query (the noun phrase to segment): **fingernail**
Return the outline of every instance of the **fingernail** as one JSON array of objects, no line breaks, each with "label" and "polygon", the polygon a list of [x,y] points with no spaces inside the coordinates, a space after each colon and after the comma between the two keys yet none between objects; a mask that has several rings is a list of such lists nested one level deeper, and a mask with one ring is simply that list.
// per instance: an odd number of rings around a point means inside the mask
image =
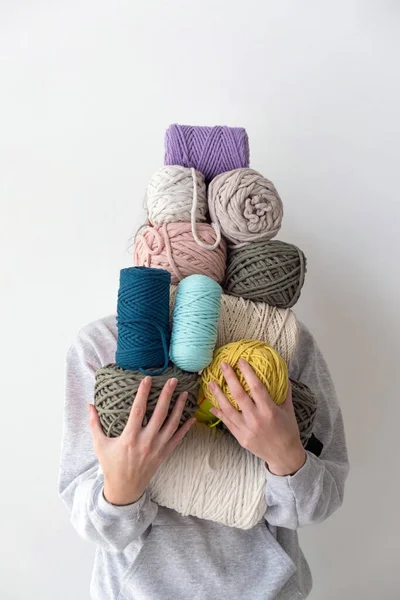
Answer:
[{"label": "fingernail", "polygon": [[170,387],[174,387],[178,382],[178,379],[177,378],[173,378],[169,380],[169,385]]},{"label": "fingernail", "polygon": [[151,377],[150,376],[146,376],[143,380],[144,384],[147,385],[150,383],[151,379]]},{"label": "fingernail", "polygon": [[212,391],[214,391],[216,388],[216,384],[214,382],[210,382],[208,385],[209,389]]},{"label": "fingernail", "polygon": [[221,368],[223,371],[227,369],[226,368],[228,367],[228,364],[225,362],[221,362]]},{"label": "fingernail", "polygon": [[246,361],[242,358],[241,357],[238,361],[238,365],[240,366],[244,366],[246,365]]},{"label": "fingernail", "polygon": [[188,392],[184,391],[181,396],[183,400],[184,398],[185,402],[188,396]]}]

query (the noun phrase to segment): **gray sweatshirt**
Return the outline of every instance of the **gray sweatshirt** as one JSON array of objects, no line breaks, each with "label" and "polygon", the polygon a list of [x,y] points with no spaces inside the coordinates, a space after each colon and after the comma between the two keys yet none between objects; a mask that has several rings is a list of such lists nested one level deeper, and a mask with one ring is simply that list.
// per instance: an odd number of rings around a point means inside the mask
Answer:
[{"label": "gray sweatshirt", "polygon": [[233,600],[302,599],[308,596],[312,586],[311,574],[298,542],[297,528],[325,521],[341,504],[348,470],[348,462],[342,416],[327,366],[314,338],[302,324],[298,347],[290,368],[290,377],[308,384],[318,398],[319,404],[314,433],[323,446],[320,456],[308,450],[305,465],[294,476],[274,476],[265,468],[265,495],[268,508],[263,522],[246,531],[190,516],[183,516],[152,501],[147,490],[137,502],[121,507],[108,504],[103,495],[103,476],[93,449],[88,420],[87,402],[93,401],[95,371],[105,364],[115,362],[117,331],[115,314],[86,325],[79,331],[67,354],[63,437],[59,481],[59,492],[71,515],[72,524],[80,535],[96,545],[95,563],[91,583],[91,599],[96,600]]}]

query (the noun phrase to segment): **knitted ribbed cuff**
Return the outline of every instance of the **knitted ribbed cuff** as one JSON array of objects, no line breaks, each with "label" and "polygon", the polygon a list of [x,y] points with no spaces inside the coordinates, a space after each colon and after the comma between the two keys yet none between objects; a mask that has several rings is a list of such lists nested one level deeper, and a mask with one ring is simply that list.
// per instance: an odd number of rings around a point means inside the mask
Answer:
[{"label": "knitted ribbed cuff", "polygon": [[267,467],[266,463],[264,461],[264,469],[267,481],[275,487],[291,487],[293,491],[298,487],[302,487],[304,484],[309,485],[310,475],[313,468],[311,464],[312,462],[312,457],[310,457],[310,453],[306,450],[306,460],[302,467],[293,475],[286,475],[282,476],[271,473]]},{"label": "knitted ribbed cuff", "polygon": [[94,501],[97,513],[104,519],[114,518],[133,519],[137,518],[141,509],[148,499],[148,493],[146,489],[141,497],[136,502],[126,505],[120,506],[109,503],[104,496],[104,486],[102,485],[96,489]]}]

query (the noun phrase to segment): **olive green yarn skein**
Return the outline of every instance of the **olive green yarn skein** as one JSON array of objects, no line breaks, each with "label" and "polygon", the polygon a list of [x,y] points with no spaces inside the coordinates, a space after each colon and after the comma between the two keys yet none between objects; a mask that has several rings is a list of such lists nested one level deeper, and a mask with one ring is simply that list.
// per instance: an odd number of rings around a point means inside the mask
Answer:
[{"label": "olive green yarn skein", "polygon": [[306,259],[302,251],[294,245],[277,240],[256,242],[240,247],[229,248],[224,288],[225,293],[230,295],[237,296],[256,302],[262,302],[280,308],[290,308],[295,305],[299,298],[305,277],[306,269]]},{"label": "olive green yarn skein", "polygon": [[[95,376],[94,404],[97,410],[104,433],[109,437],[118,437],[123,431],[126,425],[135,396],[139,386],[145,375],[138,371],[121,369],[117,364],[111,363],[97,370]],[[192,417],[198,408],[197,403],[199,387],[197,373],[186,373],[174,365],[170,365],[163,374],[152,377],[152,386],[147,403],[147,407],[142,426],[146,425],[154,411],[161,391],[167,380],[174,377],[178,378],[178,383],[174,391],[168,411],[167,419],[171,413],[180,393],[187,391],[188,395],[181,417],[179,426]]]}]

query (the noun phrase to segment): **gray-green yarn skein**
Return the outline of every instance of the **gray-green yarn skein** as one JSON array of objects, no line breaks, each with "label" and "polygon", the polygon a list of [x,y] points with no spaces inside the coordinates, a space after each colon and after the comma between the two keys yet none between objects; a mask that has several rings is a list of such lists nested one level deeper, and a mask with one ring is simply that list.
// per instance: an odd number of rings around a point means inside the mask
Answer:
[{"label": "gray-green yarn skein", "polygon": [[[141,382],[145,375],[138,371],[126,370],[113,363],[105,366],[97,370],[95,376],[95,385],[94,404],[97,410],[104,433],[109,437],[119,437],[125,428],[136,393]],[[197,373],[188,373],[171,364],[163,374],[152,377],[152,385],[148,400],[146,413],[142,423],[142,427],[147,424],[156,406],[161,391],[168,378],[176,377],[178,381],[168,411],[169,417],[180,393],[187,391],[188,395],[182,414],[179,426],[193,416],[198,407],[197,403],[199,387]]]},{"label": "gray-green yarn skein", "polygon": [[297,422],[299,429],[301,441],[304,447],[307,445],[312,433],[318,405],[316,397],[307,385],[298,381],[291,380],[292,388],[292,399]]},{"label": "gray-green yarn skein", "polygon": [[277,240],[256,242],[242,247],[233,248],[229,250],[224,288],[225,293],[247,299],[256,302],[263,302],[279,308],[291,308],[298,301],[305,278],[306,268],[306,259],[302,251],[296,246]]}]

